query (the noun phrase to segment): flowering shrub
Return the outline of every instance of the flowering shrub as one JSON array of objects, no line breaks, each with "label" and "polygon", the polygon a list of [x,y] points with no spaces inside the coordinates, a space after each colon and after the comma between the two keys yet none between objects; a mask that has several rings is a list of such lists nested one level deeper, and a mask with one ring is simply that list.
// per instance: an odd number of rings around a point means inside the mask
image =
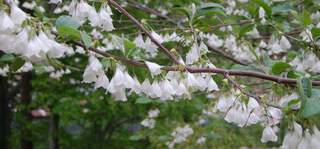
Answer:
[{"label": "flowering shrub", "polygon": [[[97,138],[117,140],[117,136],[113,134],[121,125],[121,133],[130,135],[127,139],[156,147],[184,148],[186,143],[202,147],[209,146],[210,140],[214,139],[211,132],[203,128],[212,125],[211,119],[222,119],[241,130],[258,124],[264,128],[256,138],[271,147],[278,147],[286,149],[299,148],[318,148],[320,144],[320,133],[318,129],[320,108],[320,95],[319,84],[320,63],[319,58],[320,16],[318,1],[248,0],[207,1],[193,0],[179,1],[83,0],[68,0],[30,1],[7,0],[0,3],[0,70],[4,99],[11,100],[4,104],[4,115],[13,112],[13,117],[7,126],[13,125],[11,121],[17,122],[21,128],[21,137],[32,143],[25,135],[38,136],[23,124],[32,123],[30,119],[24,119],[19,117],[50,117],[51,146],[55,147],[59,146],[58,139],[61,134],[57,134],[58,130],[65,135],[84,135],[83,129],[97,127]],[[20,94],[14,92],[16,87],[21,89]],[[100,119],[99,114],[103,114],[107,119]],[[68,146],[66,142],[60,141],[62,145]],[[122,147],[129,144],[119,144]],[[183,109],[176,109],[172,107],[179,107]]]}]

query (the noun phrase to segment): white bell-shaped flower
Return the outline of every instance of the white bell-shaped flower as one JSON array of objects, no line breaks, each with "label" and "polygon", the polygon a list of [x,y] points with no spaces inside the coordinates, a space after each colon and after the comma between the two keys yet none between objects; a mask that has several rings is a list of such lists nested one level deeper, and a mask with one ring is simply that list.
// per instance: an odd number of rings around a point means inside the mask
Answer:
[{"label": "white bell-shaped flower", "polygon": [[150,97],[154,98],[158,98],[162,96],[162,89],[160,87],[159,83],[156,81],[154,81],[151,86],[150,94],[149,92]]},{"label": "white bell-shaped flower", "polygon": [[111,31],[115,29],[112,22],[113,22],[113,21],[111,17],[112,13],[110,8],[107,4],[106,6],[104,6],[100,9],[99,14],[101,20],[102,28],[105,31]]},{"label": "white bell-shaped flower", "polygon": [[145,63],[147,66],[152,76],[159,75],[161,73],[161,69],[163,66],[157,64],[152,62],[145,61]]},{"label": "white bell-shaped flower", "polygon": [[207,80],[206,78],[207,84],[207,90],[208,92],[215,91],[219,91],[219,87],[218,86],[211,76],[207,76]]},{"label": "white bell-shaped flower", "polygon": [[143,92],[143,94],[144,92],[147,96],[149,92],[150,87],[151,89],[151,84],[149,80],[150,79],[145,79],[141,85],[141,89]]},{"label": "white bell-shaped flower", "polygon": [[271,126],[268,125],[268,127],[267,125],[263,131],[262,138],[261,137],[261,142],[265,143],[269,141],[276,142],[278,139],[278,135],[277,137],[276,133]]},{"label": "white bell-shaped flower", "polygon": [[111,93],[113,97],[114,97],[116,101],[124,101],[122,102],[127,101],[127,96],[126,98],[125,90],[122,88],[119,89],[115,91],[116,92]]},{"label": "white bell-shaped flower", "polygon": [[2,32],[6,33],[11,32],[15,29],[15,25],[13,21],[8,15],[6,15],[8,14],[0,10],[0,33]]},{"label": "white bell-shaped flower", "polygon": [[154,31],[153,32],[152,30],[151,35],[157,42],[162,43],[164,40],[161,36]]},{"label": "white bell-shaped flower", "polygon": [[288,39],[284,36],[282,36],[280,40],[280,47],[285,50],[287,50],[291,48],[291,45]]},{"label": "white bell-shaped flower", "polygon": [[104,72],[101,72],[98,77],[96,81],[94,89],[95,88],[96,89],[101,87],[105,89],[108,89],[109,84],[109,80],[105,74]]},{"label": "white bell-shaped flower", "polygon": [[192,64],[197,61],[198,61],[198,60],[200,57],[200,52],[197,44],[193,44],[193,45],[190,50],[186,55],[186,64]]},{"label": "white bell-shaped flower", "polygon": [[25,20],[28,18],[27,14],[23,11],[16,5],[15,4],[11,4],[11,9],[10,16],[12,20],[16,25],[20,26],[23,22]]},{"label": "white bell-shaped flower", "polygon": [[91,55],[89,58],[89,63],[86,68],[83,75],[83,82],[88,83],[96,82],[98,78],[98,74],[100,74],[102,70],[102,65],[98,59],[94,56]]}]

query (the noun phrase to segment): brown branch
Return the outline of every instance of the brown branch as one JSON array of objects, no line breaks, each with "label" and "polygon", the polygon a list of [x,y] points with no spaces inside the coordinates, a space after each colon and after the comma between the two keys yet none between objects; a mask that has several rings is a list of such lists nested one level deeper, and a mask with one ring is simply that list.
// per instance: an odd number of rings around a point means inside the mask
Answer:
[{"label": "brown branch", "polygon": [[[189,67],[185,67],[185,69],[181,69],[181,67],[177,66],[167,66],[162,68],[162,70],[167,71],[180,71],[184,72],[187,71],[191,73],[214,73],[221,74],[225,75],[226,74],[230,76],[238,76],[251,77],[260,79],[267,80],[281,84],[291,85],[295,85],[297,81],[296,79],[285,78],[266,74],[258,72],[249,71],[235,70],[230,70],[219,68],[203,68]],[[130,65],[147,68],[146,64],[142,61],[128,59],[127,57],[119,56],[112,55],[111,53],[102,51],[98,49],[92,47],[87,49],[91,51],[106,57],[111,57],[117,60]],[[320,81],[312,81],[313,86],[320,86]],[[83,47],[85,47],[82,43],[78,42],[75,42],[76,45]]]},{"label": "brown branch", "polygon": [[[295,85],[297,81],[296,79],[292,79],[275,76],[270,75],[257,72],[248,71],[234,70],[229,70],[218,68],[199,68],[187,67],[186,65],[184,70],[179,69],[179,67],[165,67],[162,69],[169,71],[187,71],[191,73],[212,73],[227,74],[233,76],[244,76],[257,78],[271,81],[283,84],[291,85]],[[173,54],[165,47],[155,39],[154,38],[148,30],[136,19],[117,3],[113,0],[107,0],[110,4],[118,9],[118,11],[126,16],[136,24],[139,28],[145,32],[146,32],[147,36],[172,60],[177,64],[181,64],[180,63],[175,55]],[[314,85],[320,85],[320,81],[312,81],[313,86]]]}]

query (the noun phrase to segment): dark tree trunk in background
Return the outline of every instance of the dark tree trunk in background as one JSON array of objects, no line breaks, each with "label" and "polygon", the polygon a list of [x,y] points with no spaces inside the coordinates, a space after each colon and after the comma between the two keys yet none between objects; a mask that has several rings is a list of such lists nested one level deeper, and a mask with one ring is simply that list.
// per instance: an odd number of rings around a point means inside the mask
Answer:
[{"label": "dark tree trunk in background", "polygon": [[49,145],[49,149],[59,149],[59,115],[57,114],[52,114],[50,117],[49,136],[50,134],[51,136],[50,135]]},{"label": "dark tree trunk in background", "polygon": [[26,126],[29,125],[30,125],[32,121],[31,115],[29,113],[29,105],[31,101],[31,91],[32,87],[31,83],[32,79],[32,73],[30,72],[24,72],[26,73],[22,73],[21,82],[20,81],[21,87],[21,91],[20,89],[21,97],[21,103],[23,104],[23,108],[22,113],[24,115],[24,119],[23,122],[21,126],[21,149],[32,149],[33,147],[32,138],[32,134],[31,130]]},{"label": "dark tree trunk in background", "polygon": [[0,149],[7,149],[11,147],[9,147],[10,129],[10,112],[9,101],[8,90],[8,86],[7,79],[4,77],[0,76]]}]

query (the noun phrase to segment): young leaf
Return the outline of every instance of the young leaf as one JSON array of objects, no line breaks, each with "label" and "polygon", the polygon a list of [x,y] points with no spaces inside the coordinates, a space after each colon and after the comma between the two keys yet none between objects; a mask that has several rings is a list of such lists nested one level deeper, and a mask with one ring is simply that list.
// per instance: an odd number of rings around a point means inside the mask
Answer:
[{"label": "young leaf", "polygon": [[92,42],[92,40],[90,36],[85,32],[81,32],[81,39],[87,49],[88,48],[91,46]]},{"label": "young leaf", "polygon": [[0,57],[0,61],[6,62],[11,61],[15,59],[15,56],[12,54],[5,54]]},{"label": "young leaf", "polygon": [[308,26],[308,25],[312,24],[312,20],[310,16],[311,16],[309,12],[307,11],[303,11],[301,17],[301,21],[303,22],[301,22],[304,26]]},{"label": "young leaf", "polygon": [[136,101],[135,103],[138,104],[148,104],[153,102],[154,101],[146,97],[139,97]]},{"label": "young leaf", "polygon": [[133,135],[129,137],[129,140],[133,141],[137,141],[143,139],[144,137],[142,135],[138,134],[137,135]]},{"label": "young leaf", "polygon": [[61,25],[63,26],[60,26],[57,28],[59,35],[65,38],[69,38],[75,40],[79,40],[81,39],[81,35],[80,31],[74,28],[67,26]]},{"label": "young leaf", "polygon": [[18,57],[13,61],[15,62],[11,64],[13,65],[10,65],[11,70],[16,71],[21,67],[23,66],[25,62],[22,58]]},{"label": "young leaf", "polygon": [[289,64],[284,62],[278,62],[274,64],[273,64],[271,68],[272,73],[276,75],[278,75],[282,73],[282,72],[286,72],[288,70],[292,68],[293,67]]},{"label": "young leaf", "polygon": [[253,29],[255,25],[253,24],[247,24],[249,25],[245,25],[241,26],[239,33],[240,38],[241,37],[245,35],[245,34]]},{"label": "young leaf", "polygon": [[319,39],[320,37],[320,28],[315,28],[315,27],[311,29],[312,36],[315,41]]},{"label": "young leaf", "polygon": [[78,29],[80,25],[80,23],[76,20],[69,16],[61,16],[56,20],[56,24],[55,24],[58,31],[59,35],[65,38],[70,38],[74,40],[79,40],[81,36],[80,33],[80,31]]},{"label": "young leaf", "polygon": [[211,3],[202,3],[199,8],[200,9],[217,8],[219,8],[223,9],[225,8],[221,5],[216,3],[209,2]]},{"label": "young leaf", "polygon": [[282,4],[280,4],[273,7],[272,10],[273,14],[282,13],[286,14],[284,13],[290,13],[288,12],[292,11],[293,7],[290,5],[286,3]]},{"label": "young leaf", "polygon": [[311,97],[312,93],[312,85],[311,81],[307,78],[300,78],[298,81],[298,87],[299,93],[303,100],[304,100],[308,97]]},{"label": "young leaf", "polygon": [[302,104],[300,111],[300,115],[305,118],[307,118],[320,113],[320,90],[314,89],[313,88],[311,96],[307,98],[306,99]]},{"label": "young leaf", "polygon": [[69,16],[60,16],[56,21],[56,27],[58,28],[62,26],[66,26],[76,29],[80,26],[80,23],[76,20]]}]

